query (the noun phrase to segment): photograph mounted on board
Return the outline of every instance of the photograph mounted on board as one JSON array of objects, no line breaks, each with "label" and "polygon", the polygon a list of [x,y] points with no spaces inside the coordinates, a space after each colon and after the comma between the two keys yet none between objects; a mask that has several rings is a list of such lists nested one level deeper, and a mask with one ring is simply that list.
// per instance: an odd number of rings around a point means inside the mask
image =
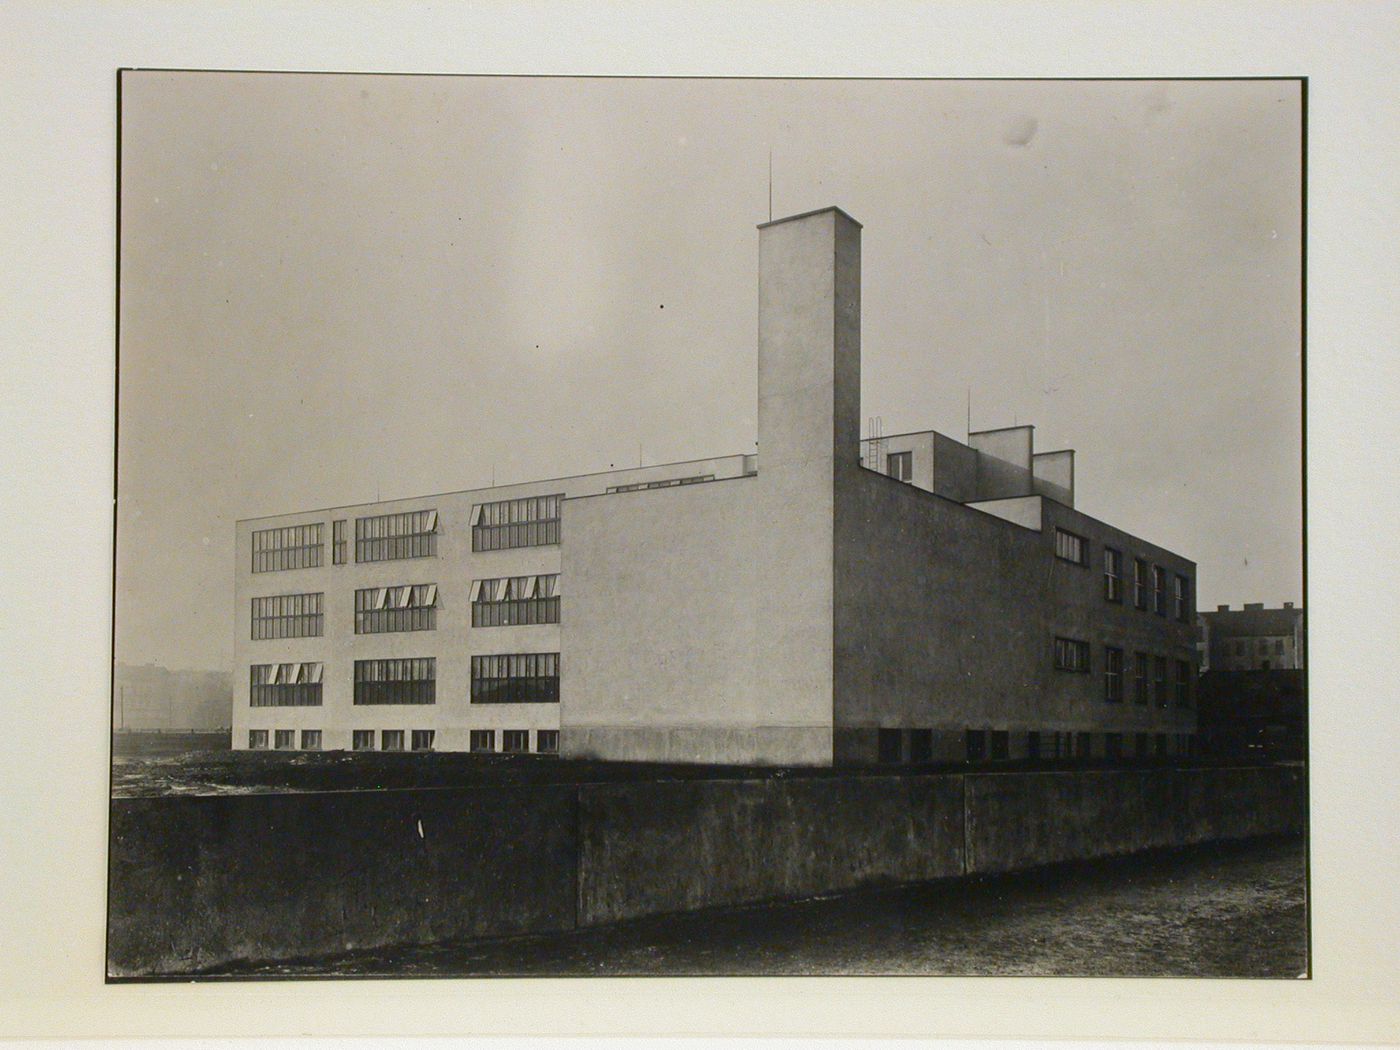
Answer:
[{"label": "photograph mounted on board", "polygon": [[1031,81],[593,78],[126,70],[120,73],[117,502],[107,980],[614,975],[1059,975],[1289,978],[1309,976],[1302,358],[1304,82],[1298,79]]}]

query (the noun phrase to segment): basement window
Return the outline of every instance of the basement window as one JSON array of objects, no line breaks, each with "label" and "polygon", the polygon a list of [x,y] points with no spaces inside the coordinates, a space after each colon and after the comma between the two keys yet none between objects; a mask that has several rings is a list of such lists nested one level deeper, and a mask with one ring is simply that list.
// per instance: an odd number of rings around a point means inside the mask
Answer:
[{"label": "basement window", "polygon": [[542,753],[558,754],[559,749],[559,730],[538,730],[537,735],[537,752]]},{"label": "basement window", "polygon": [[902,735],[900,729],[878,729],[877,742],[878,761],[887,764],[900,763],[902,755]]},{"label": "basement window", "polygon": [[267,749],[268,745],[268,730],[249,730],[249,743],[248,745],[250,749]]},{"label": "basement window", "polygon": [[487,753],[495,751],[495,730],[471,730],[469,736],[469,751]]}]

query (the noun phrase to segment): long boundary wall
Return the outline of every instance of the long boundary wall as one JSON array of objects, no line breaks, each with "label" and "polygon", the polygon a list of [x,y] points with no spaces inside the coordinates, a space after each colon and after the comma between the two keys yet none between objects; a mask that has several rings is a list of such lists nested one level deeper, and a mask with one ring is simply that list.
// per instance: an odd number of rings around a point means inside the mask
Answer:
[{"label": "long boundary wall", "polygon": [[1300,766],[1230,768],[843,776],[113,800],[111,811],[108,972],[113,979],[186,974],[244,959],[273,960],[326,955],[354,949],[572,929],[646,915],[811,896],[869,886],[1019,870],[1043,864],[1302,830],[1305,774]]}]

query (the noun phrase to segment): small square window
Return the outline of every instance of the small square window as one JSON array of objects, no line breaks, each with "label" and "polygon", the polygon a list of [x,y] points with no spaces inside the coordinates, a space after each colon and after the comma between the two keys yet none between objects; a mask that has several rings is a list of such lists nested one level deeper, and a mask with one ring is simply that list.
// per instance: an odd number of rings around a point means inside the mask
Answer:
[{"label": "small square window", "polygon": [[557,754],[559,750],[559,730],[539,730],[536,735],[537,739],[537,751],[540,753]]},{"label": "small square window", "polygon": [[910,749],[909,760],[913,763],[926,763],[932,761],[932,729],[910,729],[909,744]]},{"label": "small square window", "polygon": [[381,734],[381,750],[386,751],[400,751],[404,750],[404,731],[400,730],[384,730]]},{"label": "small square window", "polygon": [[275,749],[282,750],[294,749],[295,745],[295,731],[290,729],[284,730],[280,729],[275,731],[274,744]]},{"label": "small square window", "polygon": [[495,751],[495,730],[471,730],[469,736],[469,747],[472,752],[479,752],[490,753]]},{"label": "small square window", "polygon": [[372,750],[374,746],[374,730],[354,730],[352,736],[352,749],[356,751]]},{"label": "small square window", "polygon": [[249,730],[249,749],[267,749],[268,745],[268,730]]},{"label": "small square window", "polygon": [[503,735],[503,751],[507,753],[524,753],[529,751],[529,730],[504,730]]},{"label": "small square window", "polygon": [[880,728],[877,734],[877,749],[878,761],[886,764],[899,763],[902,758],[902,732],[898,729]]},{"label": "small square window", "polygon": [[322,747],[322,730],[303,730],[301,734],[301,750],[320,750]]},{"label": "small square window", "polygon": [[995,730],[990,732],[990,757],[994,760],[1006,760],[1009,756],[1009,731],[1001,730]]},{"label": "small square window", "polygon": [[432,751],[435,738],[435,731],[431,730],[413,730],[411,736],[411,746],[413,751]]},{"label": "small square window", "polygon": [[1088,565],[1088,543],[1084,538],[1061,528],[1055,528],[1055,553],[1058,558],[1081,565]]},{"label": "small square window", "polygon": [[966,756],[968,761],[977,761],[986,758],[986,732],[982,730],[974,730],[968,729],[966,733]]}]

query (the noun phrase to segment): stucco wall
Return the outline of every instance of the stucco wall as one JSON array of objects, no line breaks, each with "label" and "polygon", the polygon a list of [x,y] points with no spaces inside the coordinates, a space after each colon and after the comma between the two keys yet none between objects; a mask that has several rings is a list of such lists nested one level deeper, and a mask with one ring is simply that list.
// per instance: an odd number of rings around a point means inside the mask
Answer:
[{"label": "stucco wall", "polygon": [[[1132,702],[1131,667],[1125,668],[1125,701],[1111,704],[1104,702],[1103,646],[1123,647],[1127,665],[1138,648],[1183,660],[1194,660],[1193,615],[1184,623],[1131,607],[1131,558],[1136,552],[1194,578],[1193,564],[1052,502],[1045,502],[1043,531],[1037,533],[865,471],[838,487],[836,563],[836,727],[913,727],[955,731],[967,728],[1050,731],[1190,732],[1195,724],[1193,711]],[[1103,600],[1102,543],[1124,550],[1128,601],[1118,604]],[[1053,639],[1058,635],[1090,642],[1092,663],[1089,673],[1058,672],[1053,666]],[[1090,540],[1090,565],[1082,566],[1054,557],[1054,528],[1058,522]]]}]

